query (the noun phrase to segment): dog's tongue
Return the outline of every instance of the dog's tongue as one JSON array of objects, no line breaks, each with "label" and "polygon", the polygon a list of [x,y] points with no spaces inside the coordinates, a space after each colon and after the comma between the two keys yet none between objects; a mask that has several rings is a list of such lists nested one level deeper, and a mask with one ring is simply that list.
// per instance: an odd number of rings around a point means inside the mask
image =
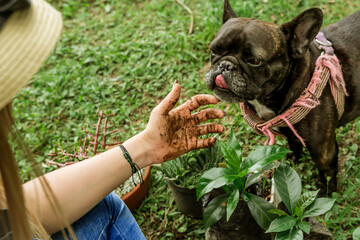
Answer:
[{"label": "dog's tongue", "polygon": [[222,75],[218,75],[215,80],[215,82],[216,86],[221,87],[219,88],[229,89],[229,88],[224,80],[224,79]]}]

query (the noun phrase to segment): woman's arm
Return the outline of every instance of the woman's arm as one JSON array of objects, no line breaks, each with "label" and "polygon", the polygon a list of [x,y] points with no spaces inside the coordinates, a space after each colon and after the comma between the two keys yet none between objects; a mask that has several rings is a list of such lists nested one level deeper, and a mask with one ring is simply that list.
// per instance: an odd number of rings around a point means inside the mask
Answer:
[{"label": "woman's arm", "polygon": [[[172,90],[160,104],[152,111],[149,122],[145,130],[126,141],[123,144],[130,154],[134,162],[141,168],[155,163],[159,163],[173,159],[191,150],[211,146],[214,142],[215,138],[203,139],[198,139],[198,136],[210,133],[221,133],[224,128],[217,124],[209,124],[199,125],[199,123],[212,119],[221,118],[225,115],[223,111],[216,109],[206,109],[193,114],[190,112],[201,106],[209,104],[215,104],[219,101],[212,95],[197,95],[180,106],[173,109],[180,96],[180,85],[175,83]],[[131,176],[131,169],[120,148],[116,147],[101,154],[80,162],[54,171],[44,175],[58,200],[65,216],[71,223],[79,219],[112,191]],[[45,228],[50,233],[56,232],[64,227],[56,218],[40,184],[40,177],[24,184],[25,196],[29,205],[34,208]]]}]

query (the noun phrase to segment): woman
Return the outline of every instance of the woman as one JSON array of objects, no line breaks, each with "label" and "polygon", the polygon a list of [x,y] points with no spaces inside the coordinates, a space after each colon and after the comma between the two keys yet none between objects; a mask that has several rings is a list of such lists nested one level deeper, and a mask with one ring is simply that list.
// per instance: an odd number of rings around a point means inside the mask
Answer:
[{"label": "woman", "polygon": [[[91,239],[145,239],[139,227],[121,199],[109,193],[130,177],[136,168],[141,168],[173,159],[191,150],[208,147],[215,142],[214,138],[198,139],[199,136],[209,133],[220,133],[224,130],[223,126],[214,123],[199,125],[199,123],[212,119],[222,118],[225,114],[220,109],[206,109],[196,113],[190,113],[200,106],[218,103],[217,99],[210,95],[197,95],[173,110],[180,96],[180,86],[176,81],[171,91],[158,106],[153,109],[147,127],[140,133],[127,140],[119,147],[114,148],[94,157],[49,173],[42,177],[38,167],[34,165],[34,171],[39,177],[22,185],[18,172],[14,155],[8,142],[8,134],[19,135],[10,127],[13,123],[11,109],[11,99],[31,78],[38,70],[52,50],[61,31],[62,22],[60,14],[43,0],[32,0],[30,5],[27,0],[1,0],[0,5],[0,151],[1,194],[0,205],[0,239],[30,239],[34,238],[49,239],[50,233],[54,239],[68,238]],[[31,161],[31,154],[25,146],[24,150]]]}]

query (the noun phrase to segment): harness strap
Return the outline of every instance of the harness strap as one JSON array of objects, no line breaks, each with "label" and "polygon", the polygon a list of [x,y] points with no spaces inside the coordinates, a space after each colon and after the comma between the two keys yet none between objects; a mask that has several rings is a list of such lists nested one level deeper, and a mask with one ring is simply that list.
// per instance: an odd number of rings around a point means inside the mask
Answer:
[{"label": "harness strap", "polygon": [[267,140],[264,145],[273,145],[275,142],[275,136],[285,137],[273,128],[277,127],[289,127],[297,138],[299,139],[303,146],[305,146],[305,142],[297,132],[293,125],[300,121],[314,108],[320,104],[319,99],[327,83],[329,82],[331,90],[336,106],[339,118],[339,120],[344,111],[345,97],[347,94],[340,64],[329,41],[327,41],[322,32],[319,32],[315,39],[319,49],[324,50],[317,60],[314,73],[307,88],[303,91],[298,99],[284,112],[268,121],[262,119],[249,107],[247,102],[240,102],[239,105],[245,120],[257,133],[267,135]]}]

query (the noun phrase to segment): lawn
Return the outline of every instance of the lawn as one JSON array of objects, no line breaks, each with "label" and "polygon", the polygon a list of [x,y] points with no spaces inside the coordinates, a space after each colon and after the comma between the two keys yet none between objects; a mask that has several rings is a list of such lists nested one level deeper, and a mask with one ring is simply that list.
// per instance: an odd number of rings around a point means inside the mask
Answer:
[{"label": "lawn", "polygon": [[[64,20],[64,29],[56,48],[37,75],[33,79],[28,86],[21,91],[13,101],[14,113],[18,127],[34,153],[36,160],[42,164],[45,171],[51,171],[56,167],[46,164],[47,153],[59,151],[59,145],[68,152],[77,151],[85,136],[84,131],[97,122],[99,110],[115,115],[111,118],[120,130],[112,135],[114,140],[122,141],[144,129],[150,112],[171,88],[173,81],[178,80],[182,87],[181,103],[194,94],[210,93],[204,83],[204,76],[209,63],[209,54],[208,47],[221,23],[223,0],[185,0],[185,4],[192,10],[194,18],[193,33],[189,34],[190,14],[174,0],[156,0],[80,1],[76,0],[58,1],[53,0],[53,4],[62,13]],[[355,228],[360,225],[360,200],[359,195],[360,173],[358,124],[354,122],[338,130],[338,138],[341,162],[340,191],[332,195],[338,200],[332,210],[320,219],[331,231],[337,240],[348,239]],[[173,197],[162,176],[158,171],[153,170],[152,185],[149,195],[134,215],[148,239],[202,239],[204,232],[201,221],[182,215],[176,207]],[[334,22],[360,9],[360,2],[347,0],[303,0],[291,1],[277,0],[249,1],[231,0],[233,7],[238,16],[253,17],[280,24],[290,20],[303,10],[315,6],[322,8],[324,12],[324,25]],[[222,123],[228,129],[220,138],[226,139],[232,126],[243,146],[245,152],[263,143],[265,138],[257,135],[244,122],[236,104],[231,105],[223,102],[217,106],[228,113]],[[314,188],[312,180],[316,173],[308,155],[304,155],[300,165],[295,167],[301,175],[306,191]],[[21,152],[16,152],[23,180],[31,178],[29,166],[23,159]],[[279,140],[278,144],[286,146],[285,141]]]}]

